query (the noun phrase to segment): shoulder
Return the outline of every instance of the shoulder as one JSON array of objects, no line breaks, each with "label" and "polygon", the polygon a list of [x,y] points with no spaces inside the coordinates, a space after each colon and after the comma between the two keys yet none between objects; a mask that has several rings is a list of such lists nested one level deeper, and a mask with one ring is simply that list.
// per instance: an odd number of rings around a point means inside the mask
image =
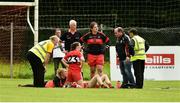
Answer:
[{"label": "shoulder", "polygon": [[62,35],[67,35],[68,33],[69,32],[65,32],[61,35],[64,36]]},{"label": "shoulder", "polygon": [[84,33],[83,37],[91,35],[91,32],[89,32],[85,34]]},{"label": "shoulder", "polygon": [[124,39],[130,41],[130,39],[128,35],[126,34],[124,34]]},{"label": "shoulder", "polygon": [[71,32],[68,31],[64,33],[63,36],[70,35],[71,35]]},{"label": "shoulder", "polygon": [[80,55],[82,53],[78,50],[74,50],[74,53],[78,55]]},{"label": "shoulder", "polygon": [[54,80],[59,80],[60,78],[56,76],[55,76],[53,80],[56,81]]},{"label": "shoulder", "polygon": [[76,31],[75,33],[76,35],[80,35],[82,34],[78,31]]},{"label": "shoulder", "polygon": [[99,35],[106,36],[103,32],[98,32]]},{"label": "shoulder", "polygon": [[47,43],[48,46],[54,46],[53,42],[50,40],[48,40]]}]

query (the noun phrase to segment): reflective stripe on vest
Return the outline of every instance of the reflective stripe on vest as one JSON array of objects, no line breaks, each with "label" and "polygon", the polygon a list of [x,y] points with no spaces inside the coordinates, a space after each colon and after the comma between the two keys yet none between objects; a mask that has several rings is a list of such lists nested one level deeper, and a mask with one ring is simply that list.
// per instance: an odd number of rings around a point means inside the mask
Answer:
[{"label": "reflective stripe on vest", "polygon": [[135,42],[135,48],[134,46],[135,55],[131,57],[131,61],[134,61],[139,59],[140,60],[145,60],[146,57],[145,52],[145,40],[139,36],[137,35],[132,38]]},{"label": "reflective stripe on vest", "polygon": [[44,62],[47,51],[47,43],[50,41],[48,40],[44,41],[43,41],[37,44],[31,49],[29,51],[33,52],[34,54],[40,58],[42,62]]}]

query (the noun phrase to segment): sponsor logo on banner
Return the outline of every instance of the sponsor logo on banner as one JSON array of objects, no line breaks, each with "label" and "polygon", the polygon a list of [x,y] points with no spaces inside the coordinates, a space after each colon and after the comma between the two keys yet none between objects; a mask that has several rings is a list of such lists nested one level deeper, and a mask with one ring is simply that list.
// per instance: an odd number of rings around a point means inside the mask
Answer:
[{"label": "sponsor logo on banner", "polygon": [[174,54],[146,54],[147,58],[146,56],[146,60],[145,63],[146,69],[174,69],[175,64],[174,60],[175,62],[174,57],[175,59]]}]

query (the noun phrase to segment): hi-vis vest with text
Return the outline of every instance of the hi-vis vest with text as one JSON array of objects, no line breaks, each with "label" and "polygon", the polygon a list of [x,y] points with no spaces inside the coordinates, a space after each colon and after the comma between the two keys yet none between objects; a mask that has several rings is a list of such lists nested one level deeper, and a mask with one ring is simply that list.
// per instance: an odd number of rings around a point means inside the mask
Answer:
[{"label": "hi-vis vest with text", "polygon": [[45,60],[46,55],[48,47],[47,44],[52,41],[48,40],[44,40],[46,41],[42,41],[37,44],[32,48],[28,51],[31,51],[32,52],[41,59],[42,62],[46,61]]},{"label": "hi-vis vest with text", "polygon": [[145,60],[146,56],[145,51],[145,40],[144,39],[137,35],[136,35],[131,39],[133,39],[135,43],[134,49],[135,53],[134,56],[131,57],[131,61],[135,61],[139,59],[140,60]]}]

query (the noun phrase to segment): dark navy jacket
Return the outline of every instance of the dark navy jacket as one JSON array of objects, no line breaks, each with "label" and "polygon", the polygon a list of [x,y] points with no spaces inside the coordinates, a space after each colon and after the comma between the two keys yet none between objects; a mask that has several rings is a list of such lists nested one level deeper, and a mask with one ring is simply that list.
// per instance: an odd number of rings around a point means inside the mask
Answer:
[{"label": "dark navy jacket", "polygon": [[130,57],[130,55],[131,53],[129,52],[133,52],[133,49],[131,45],[130,46],[130,42],[131,44],[129,36],[125,34],[121,37],[119,38],[117,38],[116,45],[116,52],[120,60],[124,60],[127,58],[125,57]]}]

